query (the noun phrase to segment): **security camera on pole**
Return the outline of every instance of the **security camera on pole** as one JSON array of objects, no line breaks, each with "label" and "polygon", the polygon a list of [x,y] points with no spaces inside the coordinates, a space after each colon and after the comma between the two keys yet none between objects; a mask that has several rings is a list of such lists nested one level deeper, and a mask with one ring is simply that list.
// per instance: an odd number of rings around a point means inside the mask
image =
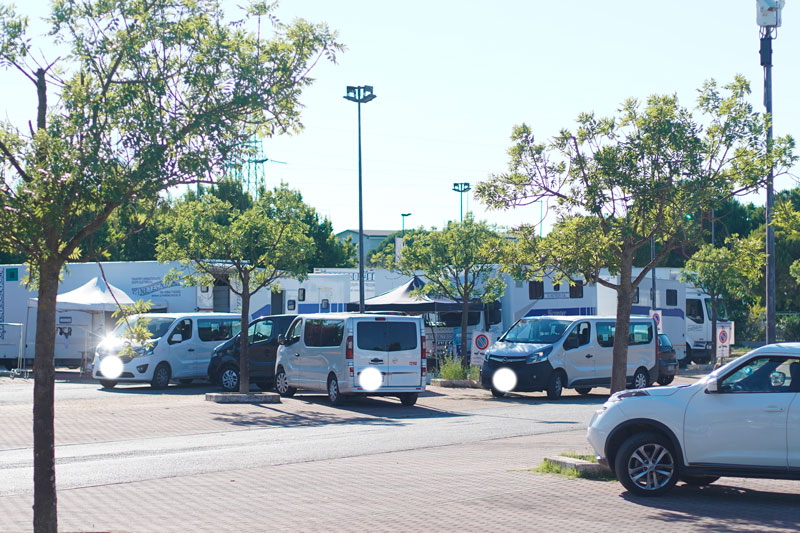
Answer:
[{"label": "security camera on pole", "polygon": [[[757,0],[757,22],[760,27],[760,54],[761,64],[764,69],[764,103],[769,121],[767,131],[767,155],[771,155],[773,130],[772,99],[772,40],[777,37],[777,29],[781,24],[781,12],[786,0]],[[775,292],[776,285],[775,272],[775,256],[773,218],[774,194],[774,179],[772,166],[770,166],[766,186],[767,190],[766,207],[766,253],[767,257],[766,276],[766,343],[774,343],[776,339],[776,315]]]}]

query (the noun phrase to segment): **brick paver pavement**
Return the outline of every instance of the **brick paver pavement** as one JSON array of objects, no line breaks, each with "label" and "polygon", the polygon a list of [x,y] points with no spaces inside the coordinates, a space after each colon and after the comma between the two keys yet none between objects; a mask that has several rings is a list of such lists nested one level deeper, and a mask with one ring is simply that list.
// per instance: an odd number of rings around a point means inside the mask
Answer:
[{"label": "brick paver pavement", "polygon": [[[354,457],[227,471],[59,491],[59,521],[61,531],[134,531],[138,532],[231,531],[534,531],[544,530],[593,532],[642,531],[798,531],[800,527],[800,484],[796,482],[725,478],[703,489],[680,485],[667,497],[652,499],[631,498],[617,482],[572,479],[530,472],[545,456],[565,451],[589,452],[584,430],[578,430]],[[205,403],[195,395],[148,395],[102,405],[88,401],[63,402],[57,409],[59,442],[91,442],[94,436],[111,440],[215,431],[246,429],[254,424],[324,424],[361,418],[367,424],[382,400],[362,408],[338,411],[314,400],[294,400],[267,414],[259,406],[225,406]],[[32,521],[32,495],[0,496],[0,531],[29,531]],[[480,408],[486,391],[439,391],[422,403],[439,408],[461,406]],[[28,446],[28,431],[1,431],[0,448]],[[18,422],[30,416],[29,405],[3,405],[3,414]],[[393,405],[384,412],[400,412]]]}]

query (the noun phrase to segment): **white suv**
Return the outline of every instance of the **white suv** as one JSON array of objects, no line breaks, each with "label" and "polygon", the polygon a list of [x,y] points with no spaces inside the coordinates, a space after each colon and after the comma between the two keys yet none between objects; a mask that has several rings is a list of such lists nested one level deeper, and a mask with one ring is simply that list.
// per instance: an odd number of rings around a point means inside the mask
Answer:
[{"label": "white suv", "polygon": [[689,385],[624,391],[613,394],[591,420],[587,437],[601,463],[610,467],[627,490],[638,495],[660,495],[670,490],[679,480],[689,484],[700,485],[712,483],[721,476],[791,479],[800,479],[800,342],[763,346],[716,370],[696,383]]}]

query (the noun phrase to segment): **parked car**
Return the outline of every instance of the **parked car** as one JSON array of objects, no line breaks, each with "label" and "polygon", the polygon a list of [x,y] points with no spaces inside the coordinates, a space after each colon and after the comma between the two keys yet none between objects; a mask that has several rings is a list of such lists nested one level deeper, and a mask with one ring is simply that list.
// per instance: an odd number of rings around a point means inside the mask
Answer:
[{"label": "parked car", "polygon": [[[509,391],[546,391],[549,399],[559,399],[564,388],[573,388],[581,394],[588,394],[593,387],[610,387],[616,319],[612,317],[584,316],[534,316],[521,318],[496,342],[487,351],[481,372],[481,384],[496,397],[502,397]],[[630,321],[627,369],[627,383],[636,388],[643,388],[650,385],[657,369],[655,323],[650,317],[631,317]],[[512,378],[507,387],[497,383],[495,378],[501,371]]]},{"label": "parked car", "polygon": [[678,363],[676,352],[667,335],[662,333],[658,335],[659,355],[659,366],[657,382],[663,386],[669,385],[674,379],[677,373]]},{"label": "parked car", "polygon": [[[278,347],[278,335],[285,334],[292,321],[298,315],[271,315],[260,317],[251,322],[248,328],[248,343],[249,379],[263,390],[270,390],[274,384],[276,356]],[[238,334],[215,348],[207,369],[207,374],[210,381],[221,386],[224,391],[231,392],[238,391],[240,383],[240,335]]]},{"label": "parked car", "polygon": [[[119,382],[149,382],[153,388],[165,388],[174,378],[186,384],[194,379],[205,379],[212,352],[217,345],[238,333],[240,328],[240,316],[234,313],[148,313],[132,316],[119,324],[109,337],[98,343],[92,365],[92,376],[99,381],[104,388],[113,388]],[[131,346],[125,333],[139,321],[147,321],[146,326],[152,336],[145,344]]]},{"label": "parked car", "polygon": [[787,479],[800,479],[800,343],[786,343],[761,347],[721,367],[694,384],[619,392],[611,396],[591,420],[587,435],[600,463],[608,465],[626,489],[635,495],[654,496],[668,492],[679,480],[692,485],[708,485],[723,476]]},{"label": "parked car", "polygon": [[285,336],[281,338],[277,356],[275,383],[276,391],[286,397],[293,396],[298,389],[326,391],[332,405],[340,404],[346,395],[398,396],[404,406],[415,405],[419,394],[425,390],[427,375],[424,327],[422,317],[386,315],[335,313],[297,315]]}]

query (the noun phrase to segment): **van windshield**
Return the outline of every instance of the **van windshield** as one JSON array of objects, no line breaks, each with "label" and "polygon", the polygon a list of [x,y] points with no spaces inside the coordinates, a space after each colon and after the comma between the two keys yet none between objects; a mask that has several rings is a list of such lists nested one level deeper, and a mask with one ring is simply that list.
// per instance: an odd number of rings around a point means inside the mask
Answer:
[{"label": "van windshield", "polygon": [[124,320],[116,326],[111,335],[117,337],[124,337],[129,330],[129,323],[131,328],[135,326],[140,321],[146,321],[146,329],[150,332],[152,340],[164,336],[173,322],[175,318],[161,317],[148,317],[142,316],[130,318],[126,321]]},{"label": "van windshield", "polygon": [[548,318],[531,318],[518,321],[500,340],[507,342],[547,344],[556,342],[564,333],[572,321],[568,320]]}]

